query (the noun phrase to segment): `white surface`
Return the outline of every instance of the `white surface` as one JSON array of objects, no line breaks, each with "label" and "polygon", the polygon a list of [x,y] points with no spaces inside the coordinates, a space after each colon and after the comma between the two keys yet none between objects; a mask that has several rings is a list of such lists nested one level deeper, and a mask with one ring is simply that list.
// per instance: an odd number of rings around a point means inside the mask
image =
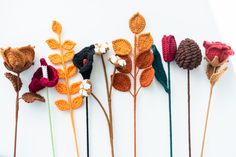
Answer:
[{"label": "white surface", "polygon": [[[161,39],[164,34],[175,34],[178,43],[186,37],[194,38],[201,45],[204,40],[222,40],[232,45],[235,44],[235,23],[233,23],[233,0],[223,4],[220,0],[215,1],[211,0],[211,8],[206,0],[181,0],[177,1],[169,0],[162,1],[158,0],[133,1],[121,0],[117,1],[97,0],[80,1],[76,0],[43,0],[39,1],[25,0],[0,0],[0,15],[1,23],[0,32],[1,36],[0,41],[0,47],[27,45],[31,44],[36,46],[37,57],[35,61],[36,65],[22,75],[24,86],[21,93],[27,92],[27,87],[33,72],[37,69],[40,57],[45,57],[54,52],[45,45],[45,40],[54,36],[50,28],[52,20],[57,19],[63,24],[64,39],[71,39],[78,43],[76,51],[94,42],[110,41],[121,37],[132,41],[133,37],[128,27],[128,19],[139,10],[145,17],[147,22],[146,32],[151,32],[159,49],[161,48]],[[213,105],[210,116],[205,153],[205,157],[235,157],[236,125],[235,126],[236,112],[236,85],[235,81],[236,77],[235,70],[230,62],[229,70],[216,85],[213,96]],[[138,136],[138,157],[169,156],[169,135],[167,95],[156,80],[150,88],[142,90],[138,100]],[[18,157],[50,157],[50,144],[47,106],[41,103],[29,104],[21,102],[20,107],[18,139]],[[173,107],[173,131],[174,157],[187,157],[187,99],[186,72],[173,63],[171,71],[172,75]],[[114,91],[113,99],[115,150],[116,157],[133,157],[133,109],[132,100],[129,94]],[[205,75],[205,60],[198,69],[191,71],[191,95],[192,117],[192,149],[193,157],[199,156],[205,115],[209,90],[209,83]],[[0,108],[0,157],[8,157],[12,156],[14,126],[15,100],[15,95],[8,80],[3,75],[6,70],[0,63],[1,74],[0,81],[0,95],[1,99]],[[107,125],[104,116],[95,101],[91,97],[90,102],[90,141],[91,157],[110,157],[110,150]],[[54,104],[52,108],[57,157],[76,157],[72,131],[68,112],[60,112]],[[75,116],[81,157],[86,157],[85,106],[74,112]],[[96,57],[92,77],[94,92],[106,103],[105,88],[101,60]],[[51,104],[60,97],[54,90],[50,90]],[[112,72],[112,66],[107,62],[109,71]],[[43,90],[41,94],[47,94]]]}]

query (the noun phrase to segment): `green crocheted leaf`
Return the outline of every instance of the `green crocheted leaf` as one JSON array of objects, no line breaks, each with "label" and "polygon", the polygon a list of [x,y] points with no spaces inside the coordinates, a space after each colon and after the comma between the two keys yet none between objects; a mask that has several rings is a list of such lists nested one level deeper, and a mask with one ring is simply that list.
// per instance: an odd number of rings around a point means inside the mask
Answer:
[{"label": "green crocheted leaf", "polygon": [[155,71],[155,76],[158,81],[163,87],[168,94],[169,91],[167,82],[167,78],[166,73],[163,66],[161,58],[161,56],[155,45],[152,45],[152,49],[154,57],[154,60],[152,65]]}]

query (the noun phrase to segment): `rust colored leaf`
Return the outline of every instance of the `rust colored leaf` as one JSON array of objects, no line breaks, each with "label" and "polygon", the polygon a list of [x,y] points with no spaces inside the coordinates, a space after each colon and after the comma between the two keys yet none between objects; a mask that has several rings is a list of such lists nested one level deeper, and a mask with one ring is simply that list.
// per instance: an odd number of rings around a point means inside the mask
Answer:
[{"label": "rust colored leaf", "polygon": [[60,35],[62,30],[62,28],[61,24],[57,21],[53,21],[52,27],[52,31],[57,34]]},{"label": "rust colored leaf", "polygon": [[79,82],[73,83],[70,87],[70,93],[71,95],[74,94],[78,93],[80,89],[80,87],[81,81]]},{"label": "rust colored leaf", "polygon": [[112,40],[112,45],[114,50],[117,55],[121,55],[122,56],[130,54],[132,50],[132,47],[130,43],[128,43],[130,42],[124,39],[118,39],[113,41]]},{"label": "rust colored leaf", "polygon": [[136,60],[136,64],[138,68],[143,69],[148,67],[152,65],[154,58],[154,57],[151,51],[149,50],[142,52],[137,55]]},{"label": "rust colored leaf", "polygon": [[67,101],[62,99],[58,100],[55,102],[55,103],[59,110],[64,111],[65,111],[70,109],[70,107]]},{"label": "rust colored leaf", "polygon": [[131,86],[131,81],[129,77],[125,74],[121,73],[117,73],[114,75],[113,86],[114,88],[120,91],[125,92],[130,90]]},{"label": "rust colored leaf", "polygon": [[63,46],[62,44],[63,49],[67,50],[71,50],[75,47],[76,43],[70,40],[66,40],[65,42],[64,40]]},{"label": "rust colored leaf", "polygon": [[33,103],[35,101],[45,102],[45,101],[44,97],[38,94],[30,92],[26,93],[25,92],[22,96],[22,98],[25,102],[29,103]]},{"label": "rust colored leaf", "polygon": [[53,55],[49,55],[49,57],[48,57],[50,61],[54,64],[61,64],[62,62],[61,56],[58,54],[51,54]]},{"label": "rust colored leaf", "polygon": [[77,72],[77,68],[73,65],[70,65],[67,69],[67,75],[69,78],[74,76]]},{"label": "rust colored leaf", "polygon": [[72,50],[67,52],[63,55],[64,62],[68,62],[72,60],[74,56],[74,51]]},{"label": "rust colored leaf", "polygon": [[129,55],[124,55],[126,56],[119,56],[120,58],[125,60],[126,62],[126,66],[123,68],[118,67],[117,70],[122,73],[130,73],[132,70],[132,61]]},{"label": "rust colored leaf", "polygon": [[141,75],[140,76],[140,83],[141,87],[145,87],[149,86],[152,82],[154,77],[155,72],[153,68],[151,67],[148,68],[142,71]]},{"label": "rust colored leaf", "polygon": [[153,43],[153,39],[150,33],[144,33],[146,34],[141,34],[138,38],[138,48],[140,52],[142,52],[150,49]]},{"label": "rust colored leaf", "polygon": [[59,78],[64,79],[65,78],[65,74],[63,70],[59,68],[57,69],[56,69],[58,73]]},{"label": "rust colored leaf", "polygon": [[76,109],[82,106],[83,104],[83,97],[82,96],[79,96],[75,97],[72,101],[72,109]]},{"label": "rust colored leaf", "polygon": [[136,14],[132,16],[129,22],[129,27],[131,31],[135,34],[137,34],[141,33],[144,29],[146,25],[145,19],[144,18],[141,14],[137,13]]},{"label": "rust colored leaf", "polygon": [[67,87],[65,83],[63,82],[58,83],[55,87],[55,89],[56,89],[58,93],[63,94],[67,94]]},{"label": "rust colored leaf", "polygon": [[51,49],[58,49],[60,47],[58,41],[54,39],[50,39],[46,40],[46,42]]},{"label": "rust colored leaf", "polygon": [[[12,74],[8,72],[4,74],[6,75],[4,76],[8,79],[9,79],[13,86],[16,92],[20,91],[20,90],[22,86],[22,82],[20,78],[18,79],[20,80],[18,80],[17,76]],[[17,81],[19,81],[18,84],[18,87],[17,85]]]}]

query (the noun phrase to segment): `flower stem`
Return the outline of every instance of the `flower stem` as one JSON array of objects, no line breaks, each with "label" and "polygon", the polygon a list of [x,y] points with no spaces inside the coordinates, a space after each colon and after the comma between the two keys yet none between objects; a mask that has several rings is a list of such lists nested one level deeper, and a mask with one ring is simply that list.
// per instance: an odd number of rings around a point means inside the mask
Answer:
[{"label": "flower stem", "polygon": [[134,95],[133,99],[134,103],[133,101],[134,105],[134,112],[133,110],[134,114],[134,157],[138,156],[137,155],[136,152],[137,154],[137,144],[136,133],[137,135],[136,126],[136,116],[137,118],[136,111],[137,110],[136,101],[137,94],[136,91],[137,93],[136,89],[137,91],[136,87],[137,89],[136,85],[137,87],[136,82],[137,73],[136,70],[137,72],[136,65],[136,59],[135,61],[136,57],[137,42],[137,38],[135,33],[134,38],[134,53],[133,57],[134,65],[134,76],[133,74],[134,78],[133,76],[134,84],[134,89],[133,87],[134,93],[133,91]]},{"label": "flower stem", "polygon": [[170,62],[166,63],[168,64],[168,89],[169,89],[168,93],[169,109],[169,123],[170,139],[170,157],[173,157],[173,144],[172,140],[173,142],[172,135],[172,114],[171,99],[171,83],[170,79],[171,81],[170,70]]},{"label": "flower stem", "polygon": [[187,71],[188,86],[188,139],[189,153],[189,157],[191,157],[191,112],[190,114],[191,110],[190,106],[191,108],[190,103],[190,70]]},{"label": "flower stem", "polygon": [[20,75],[21,74],[17,73],[17,87],[16,98],[16,102],[15,117],[15,133],[14,137],[15,135],[14,140],[14,157],[16,157],[17,142],[17,138],[18,124],[19,109],[19,89]]},{"label": "flower stem", "polygon": [[52,149],[53,157],[55,157],[55,150],[54,141],[53,130],[52,123],[51,110],[49,98],[49,95],[48,88],[46,88],[46,95],[47,99],[48,113],[49,123],[50,127],[50,131],[51,143]]},{"label": "flower stem", "polygon": [[209,116],[211,104],[212,94],[213,90],[213,86],[211,83],[210,90],[209,99],[208,103],[207,116],[206,114],[205,124],[203,137],[202,142],[201,153],[200,157],[203,157],[205,142],[205,141],[207,129]]}]

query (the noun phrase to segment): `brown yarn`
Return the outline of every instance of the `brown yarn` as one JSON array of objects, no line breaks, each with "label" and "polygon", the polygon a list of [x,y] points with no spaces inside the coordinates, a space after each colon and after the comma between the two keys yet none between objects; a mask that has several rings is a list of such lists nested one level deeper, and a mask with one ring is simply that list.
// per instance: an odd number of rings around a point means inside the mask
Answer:
[{"label": "brown yarn", "polygon": [[194,40],[188,38],[184,40],[183,39],[180,44],[177,51],[175,60],[179,67],[183,68],[184,69],[192,70],[193,69],[200,65],[200,64],[202,60],[202,56],[201,51],[198,45]]}]

